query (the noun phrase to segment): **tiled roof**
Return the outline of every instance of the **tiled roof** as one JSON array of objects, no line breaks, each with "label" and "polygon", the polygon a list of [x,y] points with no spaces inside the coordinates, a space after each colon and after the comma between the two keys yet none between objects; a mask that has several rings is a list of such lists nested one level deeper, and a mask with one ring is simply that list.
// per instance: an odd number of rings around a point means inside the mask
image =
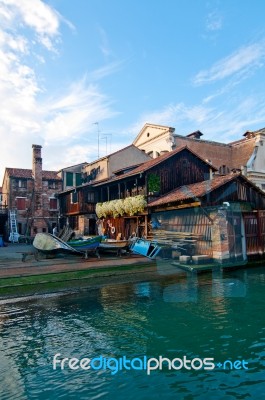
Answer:
[{"label": "tiled roof", "polygon": [[[176,149],[170,152],[164,154],[156,158],[150,160],[143,163],[138,167],[129,172],[111,179],[110,180],[110,181],[114,181],[126,178],[130,176],[133,176],[144,172],[159,164],[184,150],[186,150],[190,152],[205,163],[214,170],[216,170],[216,168],[214,167],[204,159],[192,150],[187,148],[185,145],[184,147]],[[95,185],[96,187],[97,185],[98,181]]]},{"label": "tiled roof", "polygon": [[219,169],[220,166],[225,165],[231,168],[231,152],[232,154],[231,145],[227,144],[216,142],[200,139],[195,139],[190,137],[186,137],[179,135],[174,135],[175,141],[177,148],[182,148],[185,146],[189,149],[197,154],[199,154],[201,158],[210,162],[215,168]]},{"label": "tiled roof", "polygon": [[[32,170],[30,169],[10,168],[6,168],[6,170],[7,174],[11,177],[17,178],[21,178],[32,179]],[[60,176],[59,178],[56,171],[47,171],[43,170],[42,173],[42,177],[43,179],[52,180],[61,180]]]},{"label": "tiled roof", "polygon": [[184,200],[193,199],[197,201],[197,199],[202,197],[208,193],[214,190],[239,176],[241,174],[229,174],[231,175],[217,176],[213,178],[214,179],[193,184],[182,186],[176,189],[154,201],[150,202],[148,205],[152,207],[180,201]]},{"label": "tiled roof", "polygon": [[251,137],[253,138],[240,140],[239,141],[232,143],[232,163],[231,167],[240,169],[242,166],[246,166],[247,163],[254,151],[256,143],[256,137]]},{"label": "tiled roof", "polygon": [[261,130],[253,132],[253,136],[244,138],[227,144],[223,143],[215,142],[207,140],[198,139],[196,140],[188,136],[184,137],[180,135],[174,135],[178,148],[182,148],[185,145],[206,160],[210,160],[213,165],[218,168],[224,165],[232,169],[232,168],[241,169],[241,167],[246,165],[252,154],[254,150],[256,142],[255,143],[256,137],[255,139],[256,134],[265,132],[265,129],[261,129]]},{"label": "tiled roof", "polygon": [[12,168],[6,168],[6,170],[7,174],[11,177],[22,178],[28,178],[28,179],[32,178],[32,170],[28,169]]},{"label": "tiled roof", "polygon": [[45,179],[52,180],[56,180],[61,181],[62,179],[57,175],[57,171],[49,171],[43,170],[42,173],[42,178]]}]

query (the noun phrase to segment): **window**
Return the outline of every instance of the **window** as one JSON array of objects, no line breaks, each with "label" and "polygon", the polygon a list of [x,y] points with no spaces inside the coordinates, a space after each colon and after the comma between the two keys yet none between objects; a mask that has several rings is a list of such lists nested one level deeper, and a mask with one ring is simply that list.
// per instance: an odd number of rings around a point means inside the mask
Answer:
[{"label": "window", "polygon": [[77,203],[78,201],[78,193],[76,192],[72,192],[71,195],[71,201],[72,205],[73,203]]},{"label": "window", "polygon": [[265,190],[265,184],[261,184],[261,188],[264,192]]},{"label": "window", "polygon": [[57,189],[57,182],[55,181],[48,181],[48,187],[51,189]]},{"label": "window", "polygon": [[50,210],[57,210],[58,208],[58,203],[57,198],[50,198],[49,201],[49,206]]},{"label": "window", "polygon": [[82,183],[82,177],[81,173],[77,173],[75,174],[76,176],[76,186],[80,186]]},{"label": "window", "polygon": [[66,172],[66,186],[73,186],[73,173],[71,172]]},{"label": "window", "polygon": [[24,211],[22,210],[26,210],[26,198],[24,197],[17,197],[16,200],[17,210]]},{"label": "window", "polygon": [[27,180],[26,180],[21,179],[17,180],[17,186],[20,188],[27,188]]},{"label": "window", "polygon": [[88,203],[93,202],[94,202],[95,198],[95,196],[94,192],[88,192],[87,197],[87,201]]}]

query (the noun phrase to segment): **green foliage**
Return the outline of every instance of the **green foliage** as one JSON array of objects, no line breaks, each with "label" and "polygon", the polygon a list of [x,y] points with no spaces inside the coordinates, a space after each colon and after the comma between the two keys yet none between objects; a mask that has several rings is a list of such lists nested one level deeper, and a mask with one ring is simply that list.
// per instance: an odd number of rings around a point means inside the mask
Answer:
[{"label": "green foliage", "polygon": [[148,177],[148,192],[159,192],[161,187],[160,177],[158,175],[154,174],[150,174]]}]

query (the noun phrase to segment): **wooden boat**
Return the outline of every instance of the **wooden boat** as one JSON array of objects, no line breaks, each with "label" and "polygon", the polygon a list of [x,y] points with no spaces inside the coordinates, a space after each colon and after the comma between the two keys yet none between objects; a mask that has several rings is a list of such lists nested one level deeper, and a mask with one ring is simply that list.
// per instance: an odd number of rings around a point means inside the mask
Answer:
[{"label": "wooden boat", "polygon": [[97,251],[102,239],[102,236],[94,236],[96,237],[86,238],[88,239],[83,238],[75,240],[68,241],[67,244],[68,244],[77,251],[85,253],[85,258],[87,258],[88,252],[95,252],[99,259],[99,255]]},{"label": "wooden boat", "polygon": [[119,240],[111,239],[107,239],[103,241],[102,241],[99,246],[99,250],[108,251],[116,251],[117,253],[117,255],[121,255],[121,251],[124,249],[127,249],[129,246],[129,241],[127,240]]},{"label": "wooden boat", "polygon": [[75,253],[79,253],[80,255],[80,252],[75,249],[65,242],[59,238],[51,234],[47,233],[37,233],[35,237],[33,242],[33,246],[38,250],[42,252],[49,253],[64,252]]}]

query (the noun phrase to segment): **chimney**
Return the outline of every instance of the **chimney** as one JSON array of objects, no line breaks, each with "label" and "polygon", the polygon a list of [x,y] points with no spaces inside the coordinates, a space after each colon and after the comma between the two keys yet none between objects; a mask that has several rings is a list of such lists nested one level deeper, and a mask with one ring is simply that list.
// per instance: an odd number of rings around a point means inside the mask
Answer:
[{"label": "chimney", "polygon": [[33,150],[32,170],[32,174],[34,181],[34,187],[36,192],[41,192],[42,190],[42,165],[41,150],[42,146],[33,144],[32,146]]},{"label": "chimney", "polygon": [[245,136],[246,139],[250,139],[256,136],[256,132],[247,131],[242,135]]},{"label": "chimney", "polygon": [[202,134],[199,130],[194,132],[193,132],[185,136],[191,139],[200,139],[201,136],[203,136],[203,132]]}]

